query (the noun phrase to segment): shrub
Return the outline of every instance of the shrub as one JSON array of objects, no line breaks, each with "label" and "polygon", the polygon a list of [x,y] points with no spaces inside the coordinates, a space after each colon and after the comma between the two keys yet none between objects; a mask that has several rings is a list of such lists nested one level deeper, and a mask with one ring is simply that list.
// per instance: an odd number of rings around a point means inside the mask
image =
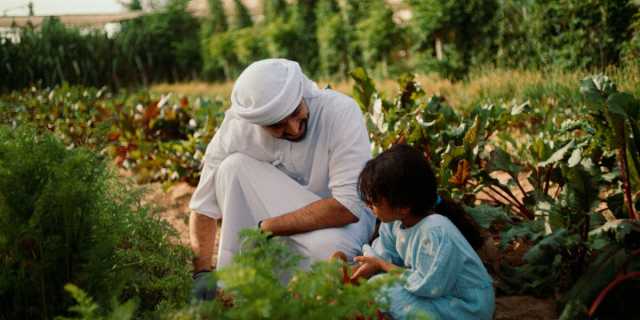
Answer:
[{"label": "shrub", "polygon": [[0,89],[19,89],[30,85],[51,86],[66,83],[96,86],[126,87],[155,82],[184,80],[196,78],[201,68],[200,45],[198,36],[200,24],[186,9],[186,2],[182,0],[172,0],[165,9],[123,23],[121,31],[112,38],[108,38],[104,32],[95,31],[84,34],[80,29],[65,26],[56,18],[46,18],[39,30],[32,27],[24,27],[20,33],[20,41],[15,43],[2,39],[0,43],[0,73],[4,75],[0,80]]},{"label": "shrub", "polygon": [[388,67],[392,62],[392,54],[398,50],[403,49],[403,36],[402,31],[393,20],[393,12],[383,0],[372,0],[368,2],[370,8],[366,16],[359,20],[355,32],[356,40],[362,52],[364,66],[368,69],[375,70],[384,77],[388,77]]},{"label": "shrub", "polygon": [[532,14],[531,27],[532,33],[531,40],[537,48],[537,55],[541,60],[542,64],[552,64],[571,69],[582,68],[602,68],[619,62],[621,45],[630,38],[629,27],[631,25],[633,14],[639,10],[627,0],[604,1],[590,0],[586,1],[582,0],[555,0],[543,3],[537,2],[532,6]]},{"label": "shrub", "polygon": [[323,21],[317,26],[316,35],[318,42],[319,74],[326,78],[334,76],[346,77],[349,67],[349,55],[348,51],[349,47],[349,30],[340,12],[340,8],[335,0],[324,0],[318,2],[315,13],[317,21]]},{"label": "shrub", "polygon": [[[443,75],[455,79],[460,79],[466,74],[472,64],[486,62],[488,58],[492,56],[494,49],[492,41],[496,34],[496,13],[499,7],[498,1],[493,0],[489,1],[481,0],[468,1],[446,0],[432,0],[424,1],[410,0],[414,15],[412,21],[414,37],[417,44],[414,51],[424,54],[418,56],[417,65],[431,72],[434,68],[447,71]],[[430,54],[436,40],[440,40],[445,48],[443,60],[439,60]],[[438,64],[444,64],[444,67],[437,67]]]},{"label": "shrub", "polygon": [[175,232],[170,226],[153,215],[149,208],[140,204],[140,193],[116,180],[101,157],[85,149],[68,149],[51,135],[38,136],[34,129],[0,127],[0,264],[2,272],[0,276],[0,307],[10,313],[2,315],[11,318],[49,318],[63,314],[71,302],[62,289],[66,283],[72,283],[86,290],[100,305],[107,306],[113,301],[137,296],[140,302],[140,315],[148,316],[160,306],[177,306],[187,300],[190,281],[188,268],[189,250],[174,244]]}]

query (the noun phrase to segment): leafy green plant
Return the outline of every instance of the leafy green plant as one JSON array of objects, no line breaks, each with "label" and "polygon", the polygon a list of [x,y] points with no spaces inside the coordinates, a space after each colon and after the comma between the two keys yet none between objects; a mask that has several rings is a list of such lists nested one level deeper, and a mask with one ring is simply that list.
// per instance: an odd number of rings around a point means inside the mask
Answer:
[{"label": "leafy green plant", "polygon": [[73,298],[77,304],[69,308],[70,312],[76,313],[76,317],[56,317],[56,320],[91,320],[95,319],[104,320],[127,320],[133,318],[136,305],[135,301],[131,300],[123,304],[114,306],[109,315],[104,316],[99,313],[99,305],[95,303],[91,297],[86,294],[83,290],[72,284],[67,284],[64,288]]},{"label": "leafy green plant", "polygon": [[638,220],[640,217],[636,212],[633,192],[640,190],[640,101],[629,93],[618,92],[615,85],[606,77],[601,75],[585,79],[582,83],[581,90],[584,96],[591,115],[592,122],[598,131],[600,137],[605,139],[607,148],[616,153],[627,214],[630,219]]},{"label": "leafy green plant", "polygon": [[198,182],[199,166],[209,141],[223,116],[222,101],[206,98],[189,99],[188,97],[177,97],[170,94],[157,97],[144,92],[115,94],[105,88],[100,89],[71,86],[62,86],[44,90],[32,88],[0,96],[0,123],[16,126],[23,124],[30,124],[42,131],[52,131],[69,147],[87,147],[111,156],[118,165],[133,172],[137,181],[141,183],[157,181],[168,183],[179,181],[186,181],[193,185]]},{"label": "leafy green plant", "polygon": [[216,272],[219,283],[223,289],[227,305],[220,300],[199,304],[172,314],[170,319],[292,319],[296,318],[313,319],[347,319],[367,317],[375,317],[384,305],[386,299],[379,289],[398,280],[391,277],[379,281],[363,282],[358,285],[342,284],[342,262],[333,261],[315,263],[310,270],[305,271],[295,268],[300,258],[292,253],[287,244],[277,238],[270,239],[264,234],[256,230],[245,230],[241,232],[242,248],[231,265]]},{"label": "leafy green plant", "polygon": [[354,97],[365,115],[371,139],[374,145],[374,153],[380,152],[395,143],[408,143],[424,151],[425,155],[438,170],[441,191],[448,193],[460,200],[472,203],[479,186],[473,177],[482,173],[483,158],[489,137],[497,130],[506,124],[510,116],[502,106],[484,105],[474,108],[468,116],[463,116],[448,105],[443,97],[436,96],[426,99],[423,91],[411,75],[403,77],[398,81],[400,92],[391,101],[382,96],[376,89],[373,82],[363,69],[357,69],[351,73],[356,83],[354,87]]},{"label": "leafy green plant", "polygon": [[[446,105],[445,98],[435,96],[428,99],[410,76],[400,80],[400,92],[390,100],[382,96],[364,70],[356,70],[351,74],[355,80],[354,97],[365,113],[375,152],[388,148],[391,144],[404,142],[420,147],[438,170],[441,192],[449,193],[465,203],[467,210],[483,228],[490,230],[506,252],[521,246],[522,257],[501,266],[497,274],[500,292],[521,292],[562,296],[563,318],[606,315],[621,318],[631,315],[628,292],[636,288],[639,226],[637,221],[638,199],[638,121],[639,101],[630,94],[618,92],[614,84],[604,76],[589,77],[583,81],[580,91],[584,97],[561,88],[543,89],[560,97],[540,97],[533,90],[524,102],[486,102],[476,107],[472,106],[463,114]],[[611,299],[623,300],[626,307],[612,308]]]},{"label": "leafy green plant", "polygon": [[[601,306],[607,297],[616,289],[622,287],[619,291],[628,292],[637,288],[637,283],[629,282],[640,277],[640,266],[638,258],[640,254],[640,224],[637,212],[637,198],[640,187],[638,183],[638,129],[638,112],[640,108],[640,101],[630,94],[618,92],[614,83],[604,76],[598,75],[582,80],[581,91],[585,98],[590,115],[590,119],[596,129],[599,137],[605,141],[604,147],[609,150],[615,152],[624,203],[622,212],[626,211],[626,218],[621,217],[617,220],[608,222],[590,232],[590,248],[598,253],[590,264],[586,272],[567,296],[568,303],[562,315],[562,319],[569,319],[581,314],[586,314],[590,317],[606,315],[618,317],[626,317],[634,312],[631,303],[625,303],[628,293],[619,294],[615,308]],[[614,192],[610,198],[618,197],[618,193]],[[607,205],[616,203],[608,199]],[[590,306],[587,312],[585,306]],[[625,289],[624,284],[628,284]],[[609,302],[614,300],[609,298]]]},{"label": "leafy green plant", "polygon": [[71,302],[62,290],[67,282],[82,287],[102,306],[109,306],[112,299],[127,299],[136,296],[140,302],[139,315],[149,317],[161,306],[178,306],[185,302],[189,293],[190,280],[188,267],[189,251],[173,242],[177,235],[170,226],[153,215],[149,208],[140,204],[140,194],[116,179],[106,165],[104,159],[84,148],[69,149],[50,134],[40,135],[35,130],[21,127],[13,129],[2,126],[0,130],[0,261],[2,272],[0,276],[0,304],[7,313],[2,317],[13,318],[49,318],[64,314]]}]

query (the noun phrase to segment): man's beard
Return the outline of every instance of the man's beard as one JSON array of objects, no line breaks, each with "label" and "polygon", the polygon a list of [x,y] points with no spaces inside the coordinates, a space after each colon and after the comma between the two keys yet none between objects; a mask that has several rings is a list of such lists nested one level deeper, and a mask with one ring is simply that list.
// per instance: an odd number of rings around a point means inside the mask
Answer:
[{"label": "man's beard", "polygon": [[293,137],[286,135],[285,135],[281,138],[292,142],[298,142],[302,140],[306,137],[307,131],[308,118],[302,121],[301,120],[302,132],[298,137]]}]

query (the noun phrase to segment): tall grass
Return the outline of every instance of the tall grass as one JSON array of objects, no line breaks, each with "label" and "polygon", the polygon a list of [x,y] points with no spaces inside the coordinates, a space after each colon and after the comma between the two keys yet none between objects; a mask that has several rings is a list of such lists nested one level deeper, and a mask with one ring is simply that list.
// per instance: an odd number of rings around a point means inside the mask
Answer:
[{"label": "tall grass", "polygon": [[[605,73],[619,85],[621,90],[640,95],[640,64],[630,64],[619,68],[612,67],[605,70],[584,70],[569,72],[557,69],[547,70],[525,70],[486,68],[475,70],[465,81],[453,82],[434,74],[419,74],[416,78],[428,96],[436,94],[444,96],[453,107],[463,110],[471,108],[475,105],[489,102],[519,100],[541,101],[561,97],[565,99],[571,99],[573,103],[577,103],[581,100],[575,89],[583,78],[593,73]],[[177,83],[173,84],[165,83],[152,86],[150,90],[159,93],[173,92],[196,96],[200,95],[224,98],[228,98],[234,85],[232,81],[214,83],[200,82]],[[317,81],[318,85],[323,88],[329,85],[332,89],[351,95],[353,84],[353,80],[337,81],[322,79]],[[385,95],[390,96],[400,90],[395,79],[377,79],[376,84],[377,88]]]}]

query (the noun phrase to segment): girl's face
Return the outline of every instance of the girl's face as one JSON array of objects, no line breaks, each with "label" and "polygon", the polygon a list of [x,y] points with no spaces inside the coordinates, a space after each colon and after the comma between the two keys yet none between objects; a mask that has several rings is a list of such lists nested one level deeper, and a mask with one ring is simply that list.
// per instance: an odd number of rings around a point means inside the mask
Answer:
[{"label": "girl's face", "polygon": [[395,208],[390,206],[387,200],[383,198],[379,203],[372,203],[368,206],[373,212],[375,216],[379,218],[383,222],[389,222],[397,220],[402,220],[406,218],[409,214],[409,208]]}]

